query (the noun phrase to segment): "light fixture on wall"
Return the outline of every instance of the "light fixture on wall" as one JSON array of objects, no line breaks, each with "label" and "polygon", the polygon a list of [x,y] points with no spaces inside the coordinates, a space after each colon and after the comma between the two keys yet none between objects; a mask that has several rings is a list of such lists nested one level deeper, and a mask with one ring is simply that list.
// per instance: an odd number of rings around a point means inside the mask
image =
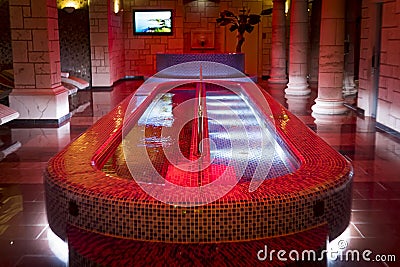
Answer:
[{"label": "light fixture on wall", "polygon": [[64,1],[60,1],[60,5],[59,8],[62,8],[65,12],[70,13],[74,12],[75,10],[83,7],[79,0],[66,0]]},{"label": "light fixture on wall", "polygon": [[70,13],[74,12],[75,8],[76,7],[71,6],[67,6],[63,8],[64,11],[70,14]]},{"label": "light fixture on wall", "polygon": [[290,0],[286,0],[288,1],[285,1],[285,15],[287,15],[289,11],[290,7]]},{"label": "light fixture on wall", "polygon": [[210,30],[192,30],[191,33],[191,49],[214,49],[214,31]]},{"label": "light fixture on wall", "polygon": [[122,6],[122,0],[114,0],[114,13],[117,14],[121,11],[123,11]]}]

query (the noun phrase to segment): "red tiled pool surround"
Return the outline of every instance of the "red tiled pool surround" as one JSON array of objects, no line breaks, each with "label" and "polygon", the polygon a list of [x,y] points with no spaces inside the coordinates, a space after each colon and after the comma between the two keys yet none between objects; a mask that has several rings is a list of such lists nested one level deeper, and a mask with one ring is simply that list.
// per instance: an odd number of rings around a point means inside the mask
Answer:
[{"label": "red tiled pool surround", "polygon": [[[69,225],[91,232],[117,237],[142,241],[155,241],[181,243],[205,243],[256,240],[298,233],[328,223],[329,238],[333,239],[346,228],[350,220],[352,183],[352,168],[349,162],[304,125],[301,121],[272,99],[267,93],[263,92],[264,97],[268,101],[273,115],[269,118],[286,145],[301,163],[300,168],[290,174],[266,180],[256,191],[249,193],[249,182],[239,183],[224,197],[212,203],[197,207],[180,207],[168,205],[154,199],[142,190],[134,180],[121,179],[104,173],[100,169],[121,141],[122,123],[125,111],[130,99],[125,100],[49,161],[45,174],[46,203],[49,225],[60,238],[67,239],[66,230]],[[244,83],[240,85],[246,90],[248,84]]]}]

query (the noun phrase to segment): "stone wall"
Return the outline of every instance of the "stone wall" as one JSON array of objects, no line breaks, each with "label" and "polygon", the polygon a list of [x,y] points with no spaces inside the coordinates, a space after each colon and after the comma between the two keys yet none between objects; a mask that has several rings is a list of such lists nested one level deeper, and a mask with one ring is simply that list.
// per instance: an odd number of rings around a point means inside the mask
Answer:
[{"label": "stone wall", "polygon": [[400,49],[400,26],[398,22],[400,21],[400,0],[383,3],[383,10],[382,32],[381,45],[380,71],[379,84],[378,105],[377,122],[381,123],[399,132],[400,132]]},{"label": "stone wall", "polygon": [[[125,62],[126,74],[130,76],[138,76],[142,75],[146,76],[150,76],[155,73],[156,65],[155,58],[157,53],[182,53],[184,46],[184,35],[183,31],[184,23],[184,6],[182,0],[178,1],[144,0],[132,0],[128,1],[124,1],[124,21],[125,49]],[[133,34],[133,20],[132,9],[142,9],[144,8],[151,9],[163,8],[164,9],[173,9],[173,35],[169,36],[142,36]]]},{"label": "stone wall", "polygon": [[[151,0],[126,0],[124,3],[124,11],[123,24],[125,39],[125,63],[126,75],[142,75],[146,76],[153,75],[156,69],[155,56],[156,53],[208,53],[235,52],[234,47],[236,40],[235,33],[230,33],[225,27],[221,27],[216,24],[216,20],[219,16],[220,11],[227,9],[238,14],[239,10],[245,7],[246,9],[250,8],[251,12],[257,14],[263,9],[272,7],[272,1],[241,0],[231,1],[226,0],[214,1],[198,0],[200,1],[178,0],[171,1]],[[271,16],[264,16],[261,23],[255,27],[257,28],[253,33],[245,35],[246,40],[243,49],[248,59],[246,65],[254,69],[251,74],[265,75],[269,75],[270,65],[271,21]],[[174,10],[174,32],[172,36],[138,36],[133,34],[132,9],[148,8],[152,9],[161,8]],[[214,38],[214,48],[210,49],[201,49],[193,48],[191,40],[191,35],[194,30],[210,31]]]},{"label": "stone wall", "polygon": [[[374,101],[377,95],[377,103],[376,118],[378,122],[397,131],[400,131],[400,50],[400,26],[397,22],[400,21],[400,0],[385,1],[381,3],[382,7],[382,19],[381,38],[379,41],[381,45],[381,51],[374,51],[375,43],[379,29],[376,29],[377,21],[377,6],[380,3],[364,0],[362,11],[361,36],[359,79],[358,106],[365,110],[365,115],[368,116],[374,115]],[[378,84],[374,83],[374,75],[378,69],[373,68],[373,64],[380,56],[379,73],[379,79]],[[377,87],[379,92],[375,91]]]}]

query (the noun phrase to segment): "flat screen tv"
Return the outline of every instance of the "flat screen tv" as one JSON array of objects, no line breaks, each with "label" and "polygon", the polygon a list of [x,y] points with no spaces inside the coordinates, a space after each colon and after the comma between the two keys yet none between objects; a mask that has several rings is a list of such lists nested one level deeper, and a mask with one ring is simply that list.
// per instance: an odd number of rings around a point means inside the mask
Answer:
[{"label": "flat screen tv", "polygon": [[136,35],[173,35],[173,23],[172,10],[160,9],[156,10],[152,9],[143,9],[141,10],[133,10],[133,33]]}]

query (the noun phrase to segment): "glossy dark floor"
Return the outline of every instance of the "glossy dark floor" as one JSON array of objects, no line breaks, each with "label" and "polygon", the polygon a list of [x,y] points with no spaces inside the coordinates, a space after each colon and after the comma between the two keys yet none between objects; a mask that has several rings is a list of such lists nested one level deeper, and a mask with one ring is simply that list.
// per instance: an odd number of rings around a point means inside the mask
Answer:
[{"label": "glossy dark floor", "polygon": [[[140,85],[139,81],[120,82],[112,91],[93,92],[89,91],[81,91],[71,99],[71,108],[73,115],[70,121],[58,128],[29,128],[7,124],[0,126],[0,201],[0,266],[65,266],[65,264],[54,255],[49,246],[48,227],[44,204],[44,194],[42,173],[49,159],[80,134]],[[343,235],[331,243],[329,251],[334,253],[340,246],[345,247],[344,254],[349,250],[359,250],[360,254],[367,249],[373,251],[368,256],[372,262],[367,262],[360,257],[360,261],[352,260],[346,261],[338,259],[329,261],[328,266],[400,266],[400,228],[398,223],[400,218],[400,139],[376,129],[374,119],[357,117],[354,111],[342,116],[325,117],[320,124],[311,115],[310,107],[316,94],[314,90],[311,96],[285,99],[282,88],[271,88],[261,81],[260,85],[268,91],[328,143],[353,162],[354,170],[354,182],[352,217],[350,225]],[[391,258],[390,254],[396,257],[397,262],[382,262],[374,261],[376,256]],[[255,258],[258,251],[254,251]]]}]

